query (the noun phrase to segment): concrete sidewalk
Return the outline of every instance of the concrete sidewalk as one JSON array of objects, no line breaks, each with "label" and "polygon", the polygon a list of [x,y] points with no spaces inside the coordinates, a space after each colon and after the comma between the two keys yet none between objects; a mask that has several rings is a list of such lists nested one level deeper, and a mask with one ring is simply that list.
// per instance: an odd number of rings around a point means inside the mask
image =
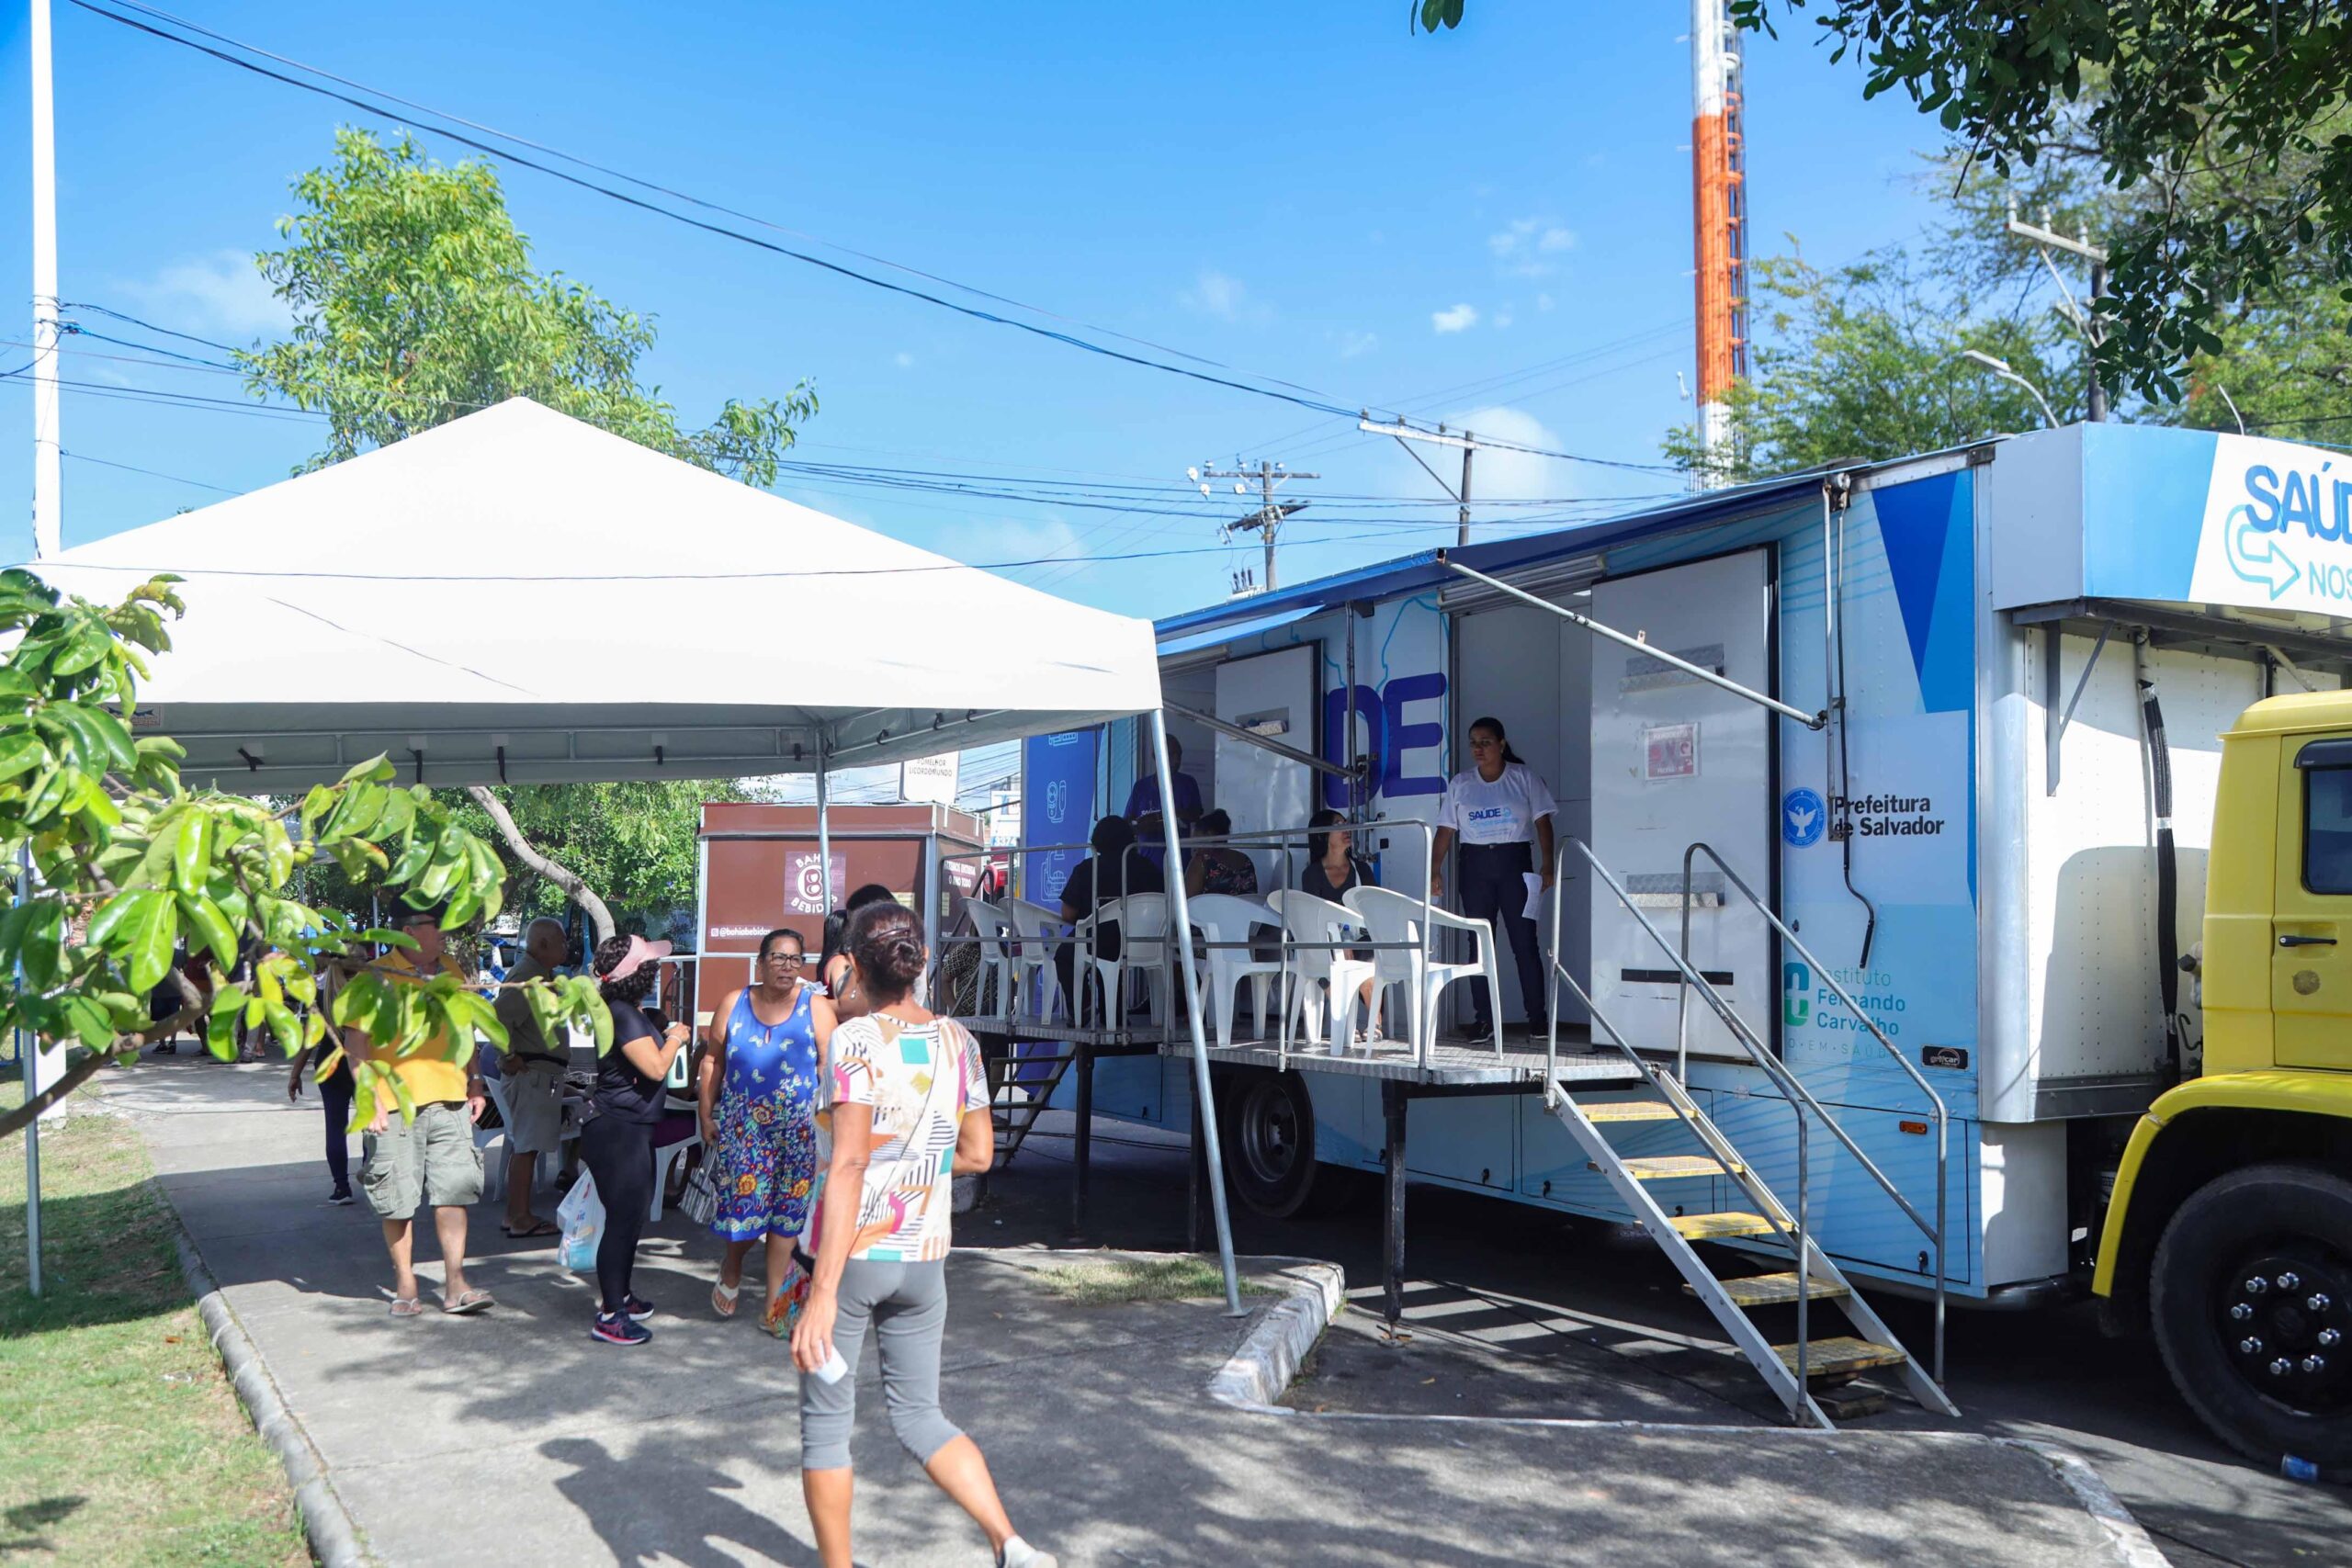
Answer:
[{"label": "concrete sidewalk", "polygon": [[[1194,1303],[1077,1307],[1038,1288],[1024,1255],[956,1255],[944,1403],[986,1450],[1016,1523],[1069,1563],[1503,1564],[2097,1564],[2128,1561],[2051,1462],[2027,1450],[1978,1438],[1254,1416],[1211,1402],[1204,1389],[1251,1327]],[[316,1100],[287,1106],[282,1066],[234,1067],[180,1057],[107,1076],[109,1100],[135,1117],[171,1199],[376,1559],[386,1564],[813,1564],[798,1489],[796,1382],[784,1349],[748,1319],[717,1323],[705,1304],[718,1247],[673,1215],[646,1240],[638,1286],[662,1308],[650,1348],[621,1352],[589,1340],[590,1292],[540,1244],[506,1242],[493,1205],[476,1210],[470,1280],[493,1290],[500,1304],[483,1318],[394,1320],[385,1311],[389,1269],[368,1211],[328,1208]],[[978,1535],[896,1448],[868,1388],[856,1444],[860,1559],[876,1564],[979,1564],[988,1557]],[[959,1240],[985,1244],[986,1216],[959,1225]]]}]

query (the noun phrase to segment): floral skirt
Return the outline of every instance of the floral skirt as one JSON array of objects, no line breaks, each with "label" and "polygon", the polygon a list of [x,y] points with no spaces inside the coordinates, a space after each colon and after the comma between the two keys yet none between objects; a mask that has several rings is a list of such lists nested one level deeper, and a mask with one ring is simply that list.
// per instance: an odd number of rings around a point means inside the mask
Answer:
[{"label": "floral skirt", "polygon": [[728,1241],[757,1240],[775,1234],[797,1239],[803,1228],[815,1172],[816,1154],[812,1106],[793,1096],[773,1095],[756,1100],[728,1096],[718,1108],[718,1145],[713,1153],[719,1199],[710,1227],[715,1235]]}]

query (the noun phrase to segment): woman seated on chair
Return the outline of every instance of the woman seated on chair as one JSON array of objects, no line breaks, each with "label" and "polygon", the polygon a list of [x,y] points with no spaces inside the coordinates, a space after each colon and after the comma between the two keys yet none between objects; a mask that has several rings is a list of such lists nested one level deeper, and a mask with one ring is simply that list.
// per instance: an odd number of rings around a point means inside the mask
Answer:
[{"label": "woman seated on chair", "polygon": [[[1344,903],[1344,895],[1354,887],[1372,885],[1370,863],[1352,852],[1352,834],[1341,811],[1327,808],[1317,811],[1310,818],[1309,856],[1300,882],[1302,892],[1335,903]],[[1374,980],[1366,979],[1360,990],[1367,1029],[1359,1032],[1358,1040],[1380,1039],[1379,1007]],[[1349,956],[1361,961],[1374,960],[1374,949],[1352,949]]]},{"label": "woman seated on chair", "polygon": [[[1185,871],[1185,889],[1188,896],[1215,895],[1250,896],[1258,893],[1257,867],[1248,854],[1231,846],[1216,842],[1204,843],[1189,842]],[[1214,809],[1200,818],[1193,829],[1202,840],[1220,840],[1233,830],[1230,817],[1224,809]]]},{"label": "woman seated on chair", "polygon": [[[1133,851],[1137,840],[1135,829],[1124,817],[1107,816],[1097,821],[1089,838],[1092,854],[1071,872],[1062,893],[1060,913],[1062,919],[1077,923],[1130,893],[1163,892],[1165,886],[1160,868]],[[1065,942],[1056,952],[1056,964],[1066,996],[1070,998],[1074,1018],[1084,1019],[1081,994],[1076,982],[1076,943]],[[1102,931],[1093,938],[1092,957],[1107,961],[1120,955],[1120,934],[1115,926]]]}]

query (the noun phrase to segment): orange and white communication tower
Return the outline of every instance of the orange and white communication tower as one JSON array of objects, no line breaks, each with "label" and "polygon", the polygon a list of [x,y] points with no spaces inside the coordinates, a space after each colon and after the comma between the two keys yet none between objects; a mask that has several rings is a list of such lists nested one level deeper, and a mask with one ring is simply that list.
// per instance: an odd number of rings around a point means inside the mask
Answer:
[{"label": "orange and white communication tower", "polygon": [[1730,441],[1726,395],[1732,383],[1747,375],[1748,338],[1740,41],[1724,0],[1693,0],[1690,37],[1694,91],[1693,172],[1698,425],[1703,446],[1709,452],[1723,452]]}]

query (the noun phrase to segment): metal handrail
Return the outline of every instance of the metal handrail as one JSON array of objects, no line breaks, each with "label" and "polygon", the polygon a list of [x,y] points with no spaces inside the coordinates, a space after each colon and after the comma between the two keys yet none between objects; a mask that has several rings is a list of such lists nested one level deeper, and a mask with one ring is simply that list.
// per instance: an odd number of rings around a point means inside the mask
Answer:
[{"label": "metal handrail", "polygon": [[[1632,914],[1677,967],[1685,987],[1695,987],[1768,1077],[1792,1089],[1797,1088],[1750,1028],[1632,900],[1631,896],[1583,840],[1567,836],[1555,848],[1552,912],[1554,952],[1557,953],[1562,904],[1560,889],[1566,849],[1573,845],[1628,913]],[[1808,1395],[1810,1260],[1807,1244],[1809,1201],[1809,1132],[1805,1113],[1795,1094],[1785,1094],[1794,1120],[1797,1139],[1798,1174],[1792,1244],[1797,1278],[1797,1352],[1794,1385],[1799,1404],[1791,1407],[1793,1416]],[[1613,1026],[1607,1023],[1588,995],[1554,958],[1554,970],[1565,977],[1595,1018],[1606,1026],[1621,1050],[1655,1086],[1657,1074]],[[1547,1043],[1547,1073],[1556,1061],[1556,1024],[1554,1021]],[[1777,1220],[1769,1213],[1763,1217],[1781,1235]]]},{"label": "metal handrail", "polygon": [[1798,1084],[1799,1093],[1886,1193],[1935,1245],[1935,1382],[1942,1382],[1946,1305],[1946,1240],[1950,1111],[1939,1094],[1794,932],[1708,844],[1699,840],[1689,847],[1684,857],[1682,937],[1684,955],[1689,952],[1693,858],[1702,852],[1856,1018],[1928,1100],[1937,1128],[1937,1183],[1936,1219],[1932,1227],[1810,1092]]}]

